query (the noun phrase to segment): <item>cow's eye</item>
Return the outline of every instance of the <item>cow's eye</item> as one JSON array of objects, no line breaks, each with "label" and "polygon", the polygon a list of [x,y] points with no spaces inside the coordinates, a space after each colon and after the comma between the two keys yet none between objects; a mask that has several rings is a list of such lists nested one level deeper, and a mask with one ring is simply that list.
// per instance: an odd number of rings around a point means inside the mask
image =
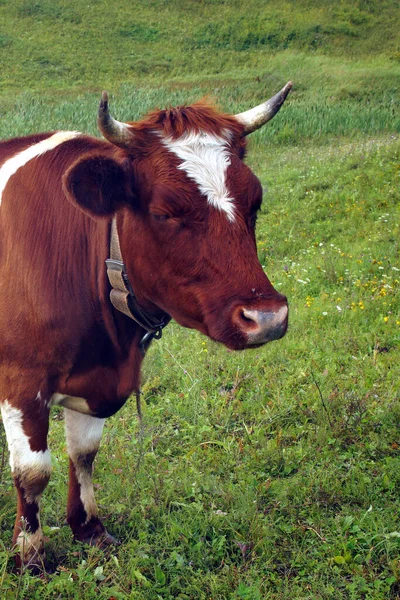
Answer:
[{"label": "cow's eye", "polygon": [[155,220],[160,222],[165,221],[171,218],[169,214],[153,213],[152,212],[152,216]]}]

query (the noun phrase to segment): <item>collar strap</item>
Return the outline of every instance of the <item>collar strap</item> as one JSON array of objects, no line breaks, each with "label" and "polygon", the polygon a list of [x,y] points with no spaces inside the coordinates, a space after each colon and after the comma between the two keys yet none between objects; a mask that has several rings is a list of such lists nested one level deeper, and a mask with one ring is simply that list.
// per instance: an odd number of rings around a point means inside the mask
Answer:
[{"label": "collar strap", "polygon": [[110,294],[110,301],[116,309],[132,319],[147,332],[142,338],[140,342],[140,347],[143,352],[147,349],[152,340],[161,338],[163,328],[169,323],[170,319],[169,315],[165,314],[161,319],[156,318],[143,310],[140,306],[138,302],[128,277],[122,257],[117,229],[116,218],[114,215],[111,227],[110,250],[110,258],[106,260],[107,273],[110,284],[112,288]]}]

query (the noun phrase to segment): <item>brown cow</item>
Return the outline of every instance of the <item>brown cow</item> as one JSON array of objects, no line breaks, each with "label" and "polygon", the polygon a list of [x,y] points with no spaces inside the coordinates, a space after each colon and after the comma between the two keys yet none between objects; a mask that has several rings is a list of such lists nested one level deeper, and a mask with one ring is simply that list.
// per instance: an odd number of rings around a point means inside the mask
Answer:
[{"label": "brown cow", "polygon": [[273,288],[256,257],[255,220],[263,198],[259,181],[243,162],[246,135],[266,123],[279,110],[291,88],[290,82],[273,99],[238,116],[223,115],[204,103],[154,112],[138,123],[118,123],[109,114],[107,96],[104,92],[99,111],[99,127],[106,141],[71,132],[44,133],[0,143],[0,402],[18,500],[13,542],[20,547],[19,563],[31,566],[42,564],[43,542],[38,503],[50,477],[51,464],[47,441],[50,408],[56,404],[64,406],[70,468],[67,518],[76,539],[99,545],[115,542],[107,532],[98,515],[92,487],[92,465],[99,446],[105,418],[115,413],[133,392],[139,390],[141,365],[146,347],[172,317],[183,326],[193,328],[234,350],[258,346],[285,335],[288,321],[287,299]]}]

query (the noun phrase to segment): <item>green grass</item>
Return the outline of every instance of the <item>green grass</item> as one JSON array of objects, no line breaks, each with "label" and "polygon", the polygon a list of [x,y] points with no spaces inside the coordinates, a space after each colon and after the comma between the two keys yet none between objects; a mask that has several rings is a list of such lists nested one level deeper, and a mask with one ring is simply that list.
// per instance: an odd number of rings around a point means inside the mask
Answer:
[{"label": "green grass", "polygon": [[123,0],[110,4],[104,0],[94,0],[90,2],[63,0],[17,0],[0,3],[0,37],[3,48],[0,73],[0,85],[5,90],[74,88],[136,81],[147,79],[168,81],[172,77],[204,73],[224,74],[239,67],[243,73],[252,65],[262,68],[269,64],[275,53],[284,50],[321,55],[348,56],[383,55],[394,61],[399,61],[399,16],[397,4],[392,0],[382,2],[345,0],[339,3],[316,1],[289,2],[254,0],[247,4],[239,0],[190,0],[153,0],[145,3]]},{"label": "green grass", "polygon": [[400,439],[399,364],[400,319],[399,200],[400,146],[399,87],[400,80],[398,12],[396,2],[271,2],[231,0],[124,2],[64,2],[20,0],[0,3],[0,135],[4,137],[51,129],[77,129],[96,134],[95,116],[101,89],[106,88],[112,95],[112,111],[119,120],[135,119],[156,106],[189,102],[210,94],[225,111],[242,111],[273,93],[291,78],[296,83],[287,104],[271,124],[250,137],[248,161],[267,189],[258,227],[259,258],[276,287],[290,298],[290,329],[285,339],[253,352],[229,353],[195,332],[170,324],[161,341],[154,343],[145,362],[143,392],[144,426],[140,432],[133,401],[108,421],[96,466],[97,496],[103,520],[123,544],[107,553],[72,544],[70,530],[64,525],[67,463],[61,410],[52,414],[50,441],[55,471],[43,499],[42,521],[49,539],[45,549],[56,573],[37,577],[13,572],[9,546],[16,507],[2,429],[0,433],[0,490],[0,597],[6,599],[111,599],[394,600],[400,598]]}]

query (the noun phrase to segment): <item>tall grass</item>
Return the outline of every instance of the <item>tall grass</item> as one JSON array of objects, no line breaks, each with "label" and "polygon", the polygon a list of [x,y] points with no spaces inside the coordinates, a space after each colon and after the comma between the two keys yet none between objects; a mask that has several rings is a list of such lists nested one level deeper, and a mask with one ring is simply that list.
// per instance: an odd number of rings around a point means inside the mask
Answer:
[{"label": "tall grass", "polygon": [[[285,74],[276,63],[276,71],[252,77],[248,74],[237,83],[233,75],[226,81],[210,77],[205,83],[181,86],[174,81],[156,86],[150,83],[137,85],[126,83],[115,88],[108,88],[111,93],[111,109],[119,120],[135,120],[157,107],[189,103],[206,96],[227,112],[239,112],[272,95],[291,77],[296,84],[285,110],[266,128],[253,135],[254,144],[300,144],[312,139],[316,143],[331,143],[336,136],[350,137],[377,134],[381,132],[399,133],[400,129],[400,108],[398,90],[400,86],[400,67],[382,69],[378,61],[374,67],[367,68],[360,66],[357,70],[351,62],[341,62],[341,78],[338,72],[329,72],[330,62],[326,60],[308,59],[306,69],[298,57],[288,54],[285,59],[289,64],[285,69]],[[97,135],[96,114],[101,91],[100,87],[96,92],[66,93],[55,92],[44,95],[40,92],[24,92],[16,96],[6,95],[3,102],[3,117],[0,123],[0,136],[5,137],[25,134],[36,131],[59,129],[76,129]],[[311,73],[313,69],[318,69],[318,75]]]}]

